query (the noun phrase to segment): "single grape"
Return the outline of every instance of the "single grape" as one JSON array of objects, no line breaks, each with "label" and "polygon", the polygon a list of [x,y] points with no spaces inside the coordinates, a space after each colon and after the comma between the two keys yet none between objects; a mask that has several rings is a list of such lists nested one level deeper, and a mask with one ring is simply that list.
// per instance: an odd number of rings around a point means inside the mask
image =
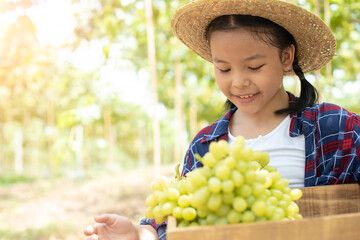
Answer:
[{"label": "single grape", "polygon": [[299,189],[291,189],[290,196],[292,198],[290,199],[294,201],[299,199],[300,197],[301,199],[302,193],[303,192]]},{"label": "single grape", "polygon": [[192,207],[197,208],[201,207],[206,204],[207,201],[210,195],[210,192],[207,186],[205,186],[195,191],[191,198],[190,203]]},{"label": "single grape", "polygon": [[254,202],[254,203],[251,207],[252,212],[257,216],[259,216],[260,217],[265,215],[266,214],[267,206],[265,202],[261,200],[258,200]]},{"label": "single grape", "polygon": [[209,212],[207,208],[204,206],[202,207],[197,209],[197,214],[200,218],[204,218],[208,216]]},{"label": "single grape", "polygon": [[153,192],[153,195],[157,202],[160,203],[165,203],[167,200],[166,193],[162,191],[158,190],[157,190]]},{"label": "single grape", "polygon": [[182,208],[178,206],[177,206],[173,208],[172,214],[175,218],[180,219],[182,218],[182,214],[183,208]]},{"label": "single grape", "polygon": [[252,193],[255,197],[259,197],[265,192],[265,188],[263,184],[258,183],[254,182],[252,185]]},{"label": "single grape", "polygon": [[259,160],[260,165],[263,167],[267,166],[269,164],[270,160],[268,152],[262,152],[262,155]]},{"label": "single grape", "polygon": [[230,206],[226,204],[222,204],[216,211],[216,214],[219,216],[226,216],[230,210],[231,208]]},{"label": "single grape", "polygon": [[242,155],[240,159],[244,160],[244,161],[248,162],[252,160],[253,150],[250,148],[243,148],[241,154]]},{"label": "single grape", "polygon": [[247,204],[250,208],[254,203],[256,200],[256,198],[252,195],[251,195],[246,198]]},{"label": "single grape", "polygon": [[261,168],[261,166],[258,162],[254,161],[250,161],[248,164],[248,168],[252,170],[256,171]]},{"label": "single grape", "polygon": [[289,182],[286,178],[282,178],[272,184],[271,188],[274,189],[283,190],[289,183]]},{"label": "single grape", "polygon": [[224,165],[226,165],[229,169],[233,169],[237,166],[237,162],[236,161],[232,156],[230,156],[226,157],[223,161],[222,159]]},{"label": "single grape", "polygon": [[243,184],[240,188],[238,188],[239,190],[237,192],[238,196],[247,197],[251,195],[252,191],[252,190],[251,186],[247,184]]},{"label": "single grape", "polygon": [[156,216],[153,214],[153,208],[151,207],[147,207],[147,209],[145,211],[145,217],[151,219],[152,219]]},{"label": "single grape", "polygon": [[240,221],[242,216],[241,213],[235,210],[230,210],[227,215],[227,220],[228,222],[233,224],[235,223],[239,223]]},{"label": "single grape", "polygon": [[293,200],[291,200],[291,196],[289,194],[285,194],[284,192],[282,199],[283,200],[287,202],[288,203],[289,203]]},{"label": "single grape", "polygon": [[277,169],[274,167],[270,165],[266,165],[266,167],[265,165],[263,169],[268,171],[269,173],[272,172],[277,172]]},{"label": "single grape", "polygon": [[233,171],[232,169],[231,175],[231,179],[233,182],[235,187],[237,187],[241,186],[244,182],[244,178],[242,174],[236,169],[234,169]]},{"label": "single grape", "polygon": [[226,216],[221,216],[223,217],[219,217],[215,220],[214,225],[224,225],[228,224],[228,221]]},{"label": "single grape", "polygon": [[163,218],[165,216],[162,211],[162,206],[160,205],[158,205],[153,208],[153,213],[155,218]]},{"label": "single grape", "polygon": [[163,175],[159,176],[154,180],[152,181],[151,185],[151,189],[152,191],[156,191],[157,190],[162,191],[167,184],[168,184],[169,180],[166,176],[161,176]]},{"label": "single grape", "polygon": [[272,219],[274,214],[275,214],[275,211],[277,207],[273,205],[268,205],[266,210],[265,217],[268,219]]},{"label": "single grape", "polygon": [[241,213],[242,212],[246,209],[248,205],[247,204],[246,200],[244,198],[240,197],[235,197],[233,202],[232,205],[235,210]]},{"label": "single grape", "polygon": [[189,181],[189,185],[190,184],[196,189],[201,187],[207,184],[207,178],[203,175],[201,173],[201,168],[193,170],[191,175],[189,177],[188,175],[187,181]]},{"label": "single grape", "polygon": [[180,194],[187,194],[187,181],[185,179],[181,179],[179,182],[178,187],[178,191],[179,189]]},{"label": "single grape", "polygon": [[172,214],[173,210],[173,209],[176,205],[176,203],[174,202],[167,202],[162,205],[162,209],[161,209],[163,214],[165,215],[169,215]]},{"label": "single grape", "polygon": [[283,194],[280,190],[276,189],[271,189],[270,191],[272,196],[276,197],[278,200],[281,200],[283,196]]},{"label": "single grape", "polygon": [[214,177],[209,178],[208,183],[208,187],[210,192],[214,193],[218,193],[220,192],[222,187],[222,183],[220,179],[214,176]]},{"label": "single grape", "polygon": [[205,166],[214,167],[217,163],[218,162],[216,158],[215,160],[215,158],[211,152],[207,152],[207,154],[206,152],[202,159],[202,162]]},{"label": "single grape", "polygon": [[236,148],[240,148],[240,149],[244,148],[245,144],[245,138],[242,136],[237,136],[234,141],[233,147],[234,145]]},{"label": "single grape", "polygon": [[256,175],[256,172],[253,170],[248,170],[245,174],[245,182],[249,184],[253,183],[255,181],[257,173]]},{"label": "single grape", "polygon": [[187,227],[190,225],[189,221],[185,220],[180,220],[178,224],[179,229],[180,228]]},{"label": "single grape", "polygon": [[182,213],[183,219],[188,220],[186,221],[191,221],[195,219],[196,217],[196,210],[194,208],[190,207],[187,207],[183,209]]},{"label": "single grape", "polygon": [[225,193],[222,195],[223,203],[231,205],[234,199],[234,197],[235,197],[233,192],[229,192],[231,193]]},{"label": "single grape", "polygon": [[299,213],[299,209],[298,205],[294,202],[292,202],[287,206],[286,211],[286,215],[288,216],[292,216]]},{"label": "single grape", "polygon": [[206,218],[206,224],[209,225],[214,225],[215,222],[218,217],[217,215],[213,213],[214,214],[209,214]]},{"label": "single grape", "polygon": [[282,220],[285,216],[285,212],[283,208],[277,207],[276,206],[273,216],[272,215],[271,220]]},{"label": "single grape", "polygon": [[288,202],[282,199],[278,201],[278,207],[280,207],[284,209],[284,211],[287,207],[288,205]]},{"label": "single grape", "polygon": [[241,221],[245,223],[252,222],[256,221],[255,220],[255,216],[253,212],[249,210],[248,210],[246,211],[242,214],[242,216]]},{"label": "single grape", "polygon": [[200,226],[206,226],[207,225],[206,218],[199,218],[198,221]]},{"label": "single grape", "polygon": [[174,187],[169,187],[171,188],[166,189],[166,195],[169,200],[171,200],[175,201],[179,198],[180,194],[179,190]]},{"label": "single grape", "polygon": [[215,159],[220,160],[227,156],[229,152],[229,147],[227,141],[223,140],[221,140],[217,142],[214,141],[210,143],[209,148],[209,152],[211,152],[215,158]]},{"label": "single grape", "polygon": [[278,182],[276,181],[280,180],[281,176],[279,172],[275,171],[271,171],[273,172],[269,172],[269,175],[272,180],[273,183]]},{"label": "single grape", "polygon": [[199,223],[198,223],[194,221],[192,221],[189,225],[189,227],[195,227],[200,226]]},{"label": "single grape", "polygon": [[214,211],[218,210],[220,207],[222,203],[222,196],[219,194],[213,194],[215,193],[211,194],[208,200],[206,205],[209,210]]},{"label": "single grape", "polygon": [[272,205],[277,206],[278,202],[278,199],[274,196],[270,196],[267,200],[268,203]]},{"label": "single grape", "polygon": [[151,194],[148,196],[147,197],[145,201],[146,205],[150,207],[155,207],[158,203],[158,202],[153,194]]},{"label": "single grape", "polygon": [[177,200],[179,206],[183,208],[188,207],[190,204],[190,197],[187,195],[182,195],[178,198],[178,202]]},{"label": "single grape", "polygon": [[225,165],[219,165],[215,167],[215,173],[216,177],[217,177],[221,180],[225,180],[230,178],[231,172],[229,168]]},{"label": "single grape", "polygon": [[232,180],[224,180],[222,183],[222,191],[225,193],[231,193],[234,189],[235,188],[234,184]]}]

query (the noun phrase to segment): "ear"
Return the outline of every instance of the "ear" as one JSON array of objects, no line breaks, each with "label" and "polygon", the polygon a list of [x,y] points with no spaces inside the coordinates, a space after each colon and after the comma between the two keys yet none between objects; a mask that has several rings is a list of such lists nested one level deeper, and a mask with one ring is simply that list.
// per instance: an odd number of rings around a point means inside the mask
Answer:
[{"label": "ear", "polygon": [[286,71],[290,71],[292,69],[292,65],[294,60],[295,54],[295,47],[292,43],[292,45],[282,51],[282,56],[281,60],[283,65],[283,70]]}]

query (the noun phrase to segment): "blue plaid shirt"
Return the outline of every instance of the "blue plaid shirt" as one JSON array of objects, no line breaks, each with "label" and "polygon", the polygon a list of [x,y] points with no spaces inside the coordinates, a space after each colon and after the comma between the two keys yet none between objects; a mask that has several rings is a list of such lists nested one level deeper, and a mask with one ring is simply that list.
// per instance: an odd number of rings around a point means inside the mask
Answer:
[{"label": "blue plaid shirt", "polygon": [[[360,116],[350,112],[336,105],[327,103],[321,103],[308,107],[300,113],[294,113],[290,115],[291,120],[289,132],[289,137],[295,137],[303,134],[305,138],[305,187],[311,186],[337,184],[352,183],[356,182],[360,184]],[[237,109],[233,108],[217,121],[201,130],[195,137],[191,143],[185,157],[182,176],[194,169],[203,166],[200,162],[194,158],[197,152],[202,156],[209,150],[209,145],[211,141],[228,140],[228,125],[231,117]],[[140,224],[151,224],[157,231],[160,240],[166,240],[166,222],[157,225],[153,219],[142,219]],[[289,93],[289,98],[290,102],[295,101],[295,96]]]}]

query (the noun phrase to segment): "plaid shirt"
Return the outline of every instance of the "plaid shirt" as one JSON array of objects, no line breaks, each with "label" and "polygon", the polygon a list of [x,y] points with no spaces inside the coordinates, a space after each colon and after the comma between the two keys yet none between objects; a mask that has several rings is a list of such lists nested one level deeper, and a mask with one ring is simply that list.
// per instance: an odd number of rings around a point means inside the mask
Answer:
[{"label": "plaid shirt", "polygon": [[[303,134],[305,138],[305,187],[311,186],[337,184],[350,183],[360,183],[360,116],[350,112],[336,105],[327,103],[321,103],[308,107],[300,113],[294,113],[290,115],[291,119],[289,133],[289,137],[295,137]],[[195,154],[198,153],[202,156],[209,150],[209,145],[211,141],[228,140],[228,125],[231,117],[237,109],[233,108],[217,121],[201,130],[195,137],[191,143],[185,157],[182,175],[183,175],[202,165],[199,161],[195,159]],[[157,230],[159,234],[159,239],[165,240],[166,222],[156,226],[153,220],[146,219],[143,223],[152,224]],[[289,98],[290,102],[295,101],[295,96],[289,93]]]}]

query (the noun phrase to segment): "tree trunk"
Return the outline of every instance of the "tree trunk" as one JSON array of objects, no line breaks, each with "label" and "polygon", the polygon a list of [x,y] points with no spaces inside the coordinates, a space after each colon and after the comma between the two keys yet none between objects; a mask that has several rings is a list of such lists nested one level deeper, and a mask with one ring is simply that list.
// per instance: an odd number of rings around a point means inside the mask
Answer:
[{"label": "tree trunk", "polygon": [[[320,80],[321,82],[321,77],[320,70],[316,70],[315,73],[315,88],[320,92],[321,92],[322,86]],[[316,0],[315,3],[315,14],[319,17],[321,18],[321,4],[323,0]],[[322,98],[320,94],[319,97],[319,102],[322,102]]]},{"label": "tree trunk", "polygon": [[113,169],[114,165],[114,160],[113,149],[114,141],[112,129],[111,110],[108,108],[106,108],[104,112],[104,122],[105,138],[107,142],[107,166],[109,169]]},{"label": "tree trunk", "polygon": [[76,170],[77,176],[81,176],[80,177],[84,176],[84,168],[83,151],[83,147],[84,131],[83,126],[79,124],[75,128],[75,139],[77,147],[76,150]]},{"label": "tree trunk", "polygon": [[141,168],[146,167],[147,165],[146,151],[147,147],[146,142],[146,129],[141,119],[137,125],[138,131],[138,167]]},{"label": "tree trunk", "polygon": [[182,90],[183,86],[182,85],[182,74],[181,63],[179,57],[176,57],[175,62],[175,128],[174,151],[174,162],[176,163],[181,162],[181,159],[183,155],[184,147],[184,143],[186,142],[185,133],[184,118],[183,113]]},{"label": "tree trunk", "polygon": [[21,127],[19,127],[15,130],[14,137],[14,163],[15,173],[18,174],[22,174],[23,172],[23,133]]},{"label": "tree trunk", "polygon": [[[330,7],[329,0],[324,0],[324,21],[330,28]],[[326,81],[328,84],[331,83],[332,79],[332,67],[331,60],[326,66]]]},{"label": "tree trunk", "polygon": [[147,38],[148,54],[148,58],[150,70],[151,86],[152,97],[153,115],[153,122],[152,120],[153,126],[153,157],[155,172],[155,176],[160,174],[161,157],[160,136],[160,125],[158,117],[157,108],[158,103],[157,82],[156,65],[155,42],[154,29],[152,7],[152,0],[145,0],[146,20]]},{"label": "tree trunk", "polygon": [[192,90],[190,93],[190,112],[189,116],[190,120],[190,137],[191,139],[196,136],[194,135],[197,134],[198,129],[197,124],[197,99],[196,95]]}]

